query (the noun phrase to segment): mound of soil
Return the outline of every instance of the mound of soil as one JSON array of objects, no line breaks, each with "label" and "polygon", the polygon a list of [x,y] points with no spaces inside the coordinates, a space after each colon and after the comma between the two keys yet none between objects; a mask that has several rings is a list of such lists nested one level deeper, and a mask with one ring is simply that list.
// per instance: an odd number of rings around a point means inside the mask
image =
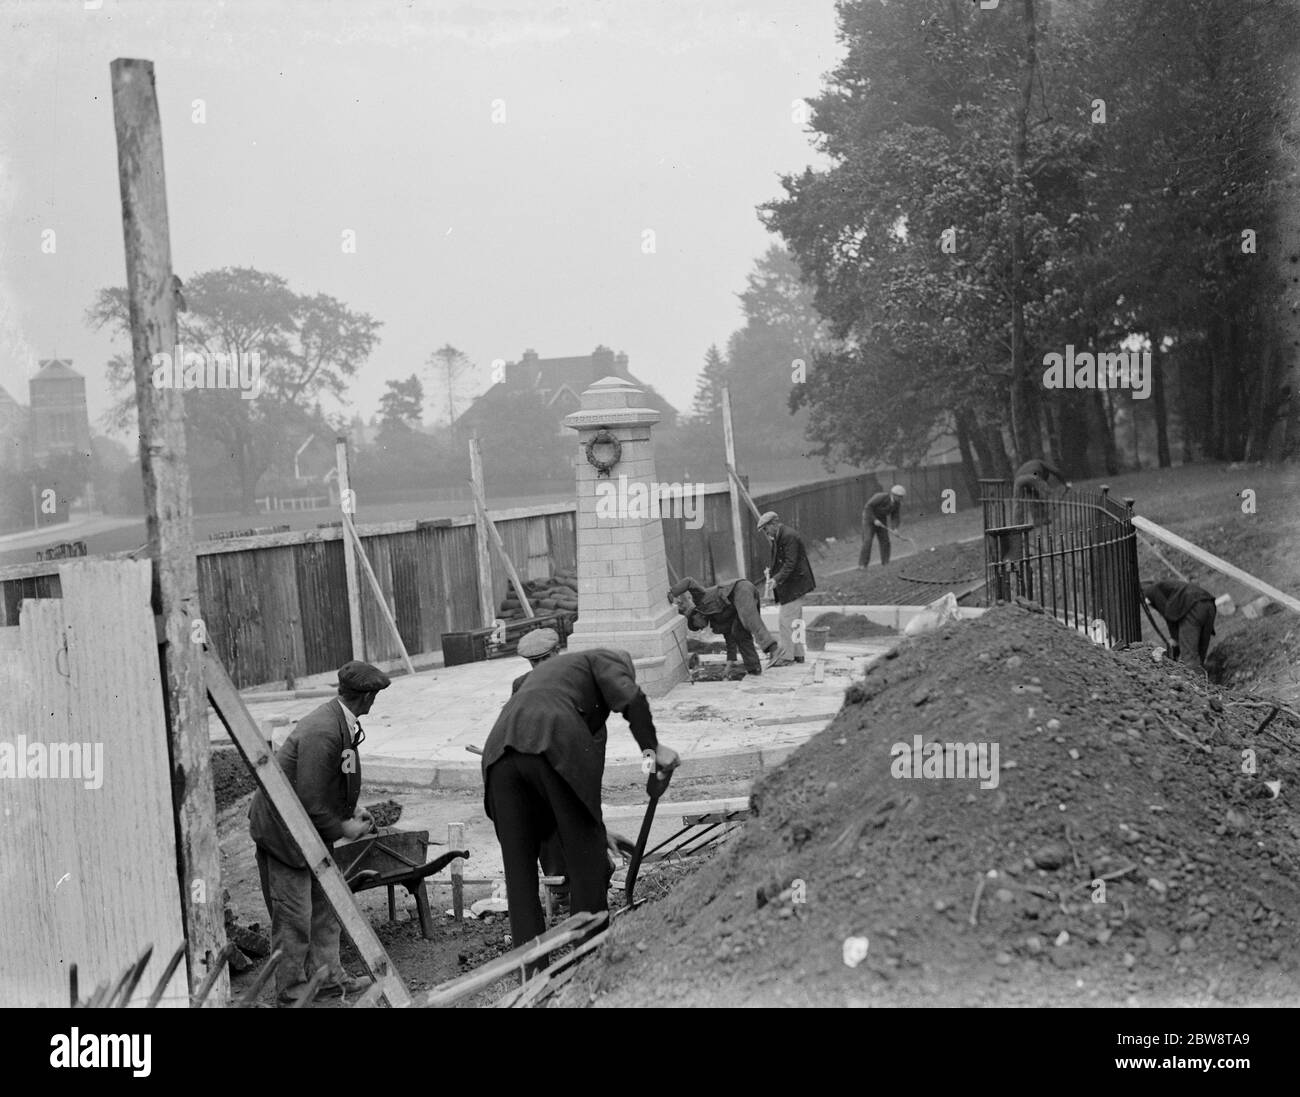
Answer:
[{"label": "mound of soil", "polygon": [[814,620],[809,620],[810,626],[821,627],[829,627],[828,640],[832,641],[851,640],[872,637],[896,635],[896,630],[888,626],[878,624],[863,615],[833,612],[820,615]]},{"label": "mound of soil", "polygon": [[258,785],[237,750],[232,746],[212,749],[210,757],[213,777],[216,805],[219,810],[229,807],[245,795],[258,789]]},{"label": "mound of soil", "polygon": [[944,545],[891,560],[889,565],[882,567],[874,557],[869,567],[818,577],[818,589],[806,597],[808,605],[923,605],[951,590],[962,591],[983,580],[985,572],[983,541]]},{"label": "mound of soil", "polygon": [[[600,1005],[1257,1004],[1292,1001],[1300,959],[1300,833],[1290,804],[1300,792],[1299,722],[1285,712],[1257,734],[1267,710],[1206,685],[1204,676],[1154,657],[1146,646],[1112,653],[1042,615],[1003,606],[905,643],[849,689],[837,719],[755,787],[753,815],[730,850],[653,907],[619,920],[607,945],[562,994],[560,1004]],[[910,744],[933,741],[996,745],[997,780],[894,777],[895,744]],[[866,957],[851,967],[844,952],[849,938],[867,939]],[[1265,783],[1280,781],[1280,798]]]}]

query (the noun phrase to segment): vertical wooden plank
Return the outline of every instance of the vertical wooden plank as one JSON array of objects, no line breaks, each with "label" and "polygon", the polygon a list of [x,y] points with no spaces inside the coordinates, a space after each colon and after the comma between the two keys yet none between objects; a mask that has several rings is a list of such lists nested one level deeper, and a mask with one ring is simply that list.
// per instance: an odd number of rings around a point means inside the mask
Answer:
[{"label": "vertical wooden plank", "polygon": [[576,569],[577,563],[576,526],[576,510],[570,510],[563,513],[550,515],[547,520],[552,569],[552,575],[556,570],[567,569]]},{"label": "vertical wooden plank", "polygon": [[[84,994],[100,982],[113,979],[151,943],[156,947],[136,995],[147,995],[184,932],[176,874],[176,833],[169,809],[171,794],[163,690],[150,592],[152,567],[148,561],[95,561],[68,568],[61,600],[29,601],[23,611],[20,648],[0,641],[0,722],[20,729],[28,747],[37,743],[46,760],[46,780],[4,780],[6,816],[0,838],[0,1005],[52,1006],[66,1004],[68,963],[77,962]],[[164,1005],[186,1005],[186,978],[178,971],[165,991]],[[220,895],[219,879],[200,883]]]},{"label": "vertical wooden plank", "polygon": [[346,598],[338,596],[347,589],[342,545],[335,539],[296,546],[298,596],[303,625],[303,640],[307,674],[315,674],[336,669],[352,657]]},{"label": "vertical wooden plank", "polygon": [[[489,544],[489,537],[483,519],[476,511],[475,536],[475,549],[477,566],[479,619],[477,627],[490,627],[496,619],[496,598]],[[477,435],[468,441],[471,467],[471,483],[477,495],[484,498],[484,485],[482,464]]]},{"label": "vertical wooden plank", "polygon": [[[735,572],[736,576],[744,576],[747,562],[741,526],[742,520],[742,500],[735,481],[728,477],[728,490]],[[722,390],[722,410],[726,463],[732,468],[738,469],[736,457],[729,388],[725,385]]]},{"label": "vertical wooden plank", "polygon": [[[117,58],[110,67],[116,136],[145,505],[150,553],[154,561],[153,609],[163,617],[168,731],[171,754],[173,803],[179,844],[179,886],[184,910],[189,982],[194,987],[205,978],[225,942],[216,822],[200,645],[193,643],[190,624],[200,616],[181,390],[153,386],[153,356],[174,353],[178,344],[161,130],[152,62]],[[229,986],[225,971],[218,972],[214,998],[224,999]],[[208,884],[205,901],[192,901],[193,885]]]},{"label": "vertical wooden plank", "polygon": [[[457,858],[451,862],[450,871],[452,884],[453,906],[453,915],[456,921],[463,921],[464,900],[463,867],[463,859]],[[448,850],[464,850],[464,823],[450,823],[448,827]]]},{"label": "vertical wooden plank", "polygon": [[442,633],[449,630],[449,624],[446,589],[443,579],[443,563],[444,547],[452,531],[448,528],[428,528],[420,530],[421,546],[419,560],[422,597],[426,600],[423,624],[426,650],[439,651]]},{"label": "vertical wooden plank", "polygon": [[420,531],[415,530],[389,536],[392,599],[399,633],[408,650],[414,652],[430,650],[425,646],[422,622],[425,610],[421,589],[418,558],[419,554]]},{"label": "vertical wooden plank", "polygon": [[[344,555],[349,628],[351,641],[351,659],[365,660],[365,637],[360,595],[359,579],[354,546],[344,532],[342,550]],[[345,521],[355,513],[355,498],[350,488],[348,462],[347,439],[341,436],[336,439],[336,461],[340,494],[340,503]]]},{"label": "vertical wooden plank", "polygon": [[553,574],[550,556],[551,551],[549,541],[547,517],[542,515],[526,519],[526,577],[530,580],[546,578]]}]

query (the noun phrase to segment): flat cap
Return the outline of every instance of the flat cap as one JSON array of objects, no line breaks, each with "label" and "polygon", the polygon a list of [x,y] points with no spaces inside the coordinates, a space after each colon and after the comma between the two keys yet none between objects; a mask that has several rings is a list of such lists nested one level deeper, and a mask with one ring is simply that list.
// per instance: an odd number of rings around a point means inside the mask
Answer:
[{"label": "flat cap", "polygon": [[768,525],[779,521],[779,517],[777,513],[773,511],[767,511],[760,516],[757,528],[761,530]]},{"label": "flat cap", "polygon": [[390,677],[374,666],[365,662],[353,660],[344,664],[338,671],[338,683],[339,689],[358,693],[377,692],[386,688],[392,683]]},{"label": "flat cap", "polygon": [[675,599],[686,593],[696,583],[693,578],[689,576],[673,584],[669,589],[669,595],[670,599]]},{"label": "flat cap", "polygon": [[559,644],[560,638],[555,630],[548,628],[540,628],[529,632],[522,637],[518,643],[517,652],[520,656],[531,659],[546,654]]}]

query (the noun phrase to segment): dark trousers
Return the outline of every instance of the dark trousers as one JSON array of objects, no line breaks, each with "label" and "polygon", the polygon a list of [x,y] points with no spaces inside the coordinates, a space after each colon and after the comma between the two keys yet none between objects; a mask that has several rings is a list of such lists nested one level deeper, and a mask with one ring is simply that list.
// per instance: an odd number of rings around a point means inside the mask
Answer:
[{"label": "dark trousers", "polygon": [[278,995],[310,978],[320,966],[328,967],[335,981],[347,977],[339,956],[341,926],[320,884],[307,868],[293,868],[258,847],[256,856],[262,892],[271,918],[271,942],[273,950],[283,949],[284,956],[275,972]]},{"label": "dark trousers", "polygon": [[858,564],[859,568],[866,568],[869,563],[873,539],[879,538],[880,550],[880,562],[882,566],[889,564],[891,553],[891,541],[888,529],[879,527],[868,517],[864,522],[863,542]]},{"label": "dark trousers", "polygon": [[762,669],[758,654],[759,649],[765,652],[776,649],[777,642],[763,623],[756,589],[753,583],[747,580],[740,580],[734,588],[731,600],[736,614],[724,637],[726,645],[728,661],[734,661],[738,653],[747,671],[752,674],[760,674]]},{"label": "dark trousers", "polygon": [[1172,655],[1174,659],[1199,667],[1203,664],[1214,632],[1214,625],[1217,615],[1217,606],[1212,601],[1198,602],[1179,622],[1167,622],[1174,645]]},{"label": "dark trousers", "polygon": [[568,876],[571,913],[607,911],[607,895],[611,871],[603,822],[593,817],[577,795],[543,756],[508,751],[488,769],[485,791],[503,856],[512,938],[516,947],[541,934],[546,927],[539,897],[538,860],[543,842],[554,833],[558,838]]},{"label": "dark trousers", "polygon": [[738,656],[748,672],[755,675],[761,674],[762,666],[751,633],[737,619],[731,626],[725,637],[727,661],[734,662]]}]

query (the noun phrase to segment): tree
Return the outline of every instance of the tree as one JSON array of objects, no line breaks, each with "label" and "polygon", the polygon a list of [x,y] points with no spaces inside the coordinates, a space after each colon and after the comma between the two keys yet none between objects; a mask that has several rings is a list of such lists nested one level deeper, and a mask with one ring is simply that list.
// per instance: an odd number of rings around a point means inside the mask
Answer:
[{"label": "tree", "polygon": [[722,391],[727,383],[727,365],[715,343],[709,347],[706,353],[704,365],[698,379],[692,411],[693,418],[707,424],[715,424],[721,411],[722,401]]},{"label": "tree", "polygon": [[832,166],[782,179],[785,196],[761,208],[766,224],[786,240],[827,324],[830,341],[794,399],[811,410],[810,431],[832,458],[897,460],[923,452],[937,421],[951,421],[962,449],[985,475],[1003,475],[1013,461],[1051,450],[1078,476],[1118,468],[1120,447],[1113,424],[1147,409],[1127,393],[1045,390],[1038,361],[1065,346],[1117,351],[1128,339],[1148,339],[1156,359],[1177,364],[1178,386],[1162,373],[1153,387],[1158,459],[1168,461],[1167,395],[1178,392],[1182,427],[1213,457],[1240,457],[1252,444],[1252,424],[1282,384],[1276,281],[1268,265],[1243,256],[1239,227],[1270,224],[1278,187],[1273,119],[1298,39],[1294,8],[1264,0],[1099,0],[1063,6],[1020,0],[990,10],[943,0],[899,4],[849,0],[838,8],[846,55],[814,102],[813,140]]},{"label": "tree", "polygon": [[[228,483],[243,513],[252,513],[257,482],[273,465],[286,466],[292,459],[289,440],[321,427],[317,401],[324,393],[342,397],[349,381],[378,345],[381,323],[325,294],[297,295],[282,277],[248,268],[225,268],[193,276],[183,287],[187,310],[178,314],[178,337],[184,352],[198,352],[209,362],[220,360],[244,363],[246,377],[260,374],[260,385],[248,392],[233,388],[194,387],[183,392],[191,476],[200,481],[207,477]],[[109,416],[116,428],[130,430],[136,420],[133,367],[130,357],[118,355],[109,362],[109,382],[119,397]],[[96,329],[105,327],[130,338],[126,292],[123,288],[102,289],[87,312],[87,322]],[[234,468],[234,484],[226,470]]]},{"label": "tree", "polygon": [[454,424],[456,420],[458,403],[472,366],[465,354],[450,344],[446,344],[432,353],[426,364],[430,368],[434,381],[433,389],[439,393],[447,408],[447,424]]},{"label": "tree", "polygon": [[386,383],[386,391],[380,399],[381,429],[388,431],[396,429],[412,430],[421,423],[424,397],[423,388],[417,376],[413,374],[401,382],[391,380]]}]

